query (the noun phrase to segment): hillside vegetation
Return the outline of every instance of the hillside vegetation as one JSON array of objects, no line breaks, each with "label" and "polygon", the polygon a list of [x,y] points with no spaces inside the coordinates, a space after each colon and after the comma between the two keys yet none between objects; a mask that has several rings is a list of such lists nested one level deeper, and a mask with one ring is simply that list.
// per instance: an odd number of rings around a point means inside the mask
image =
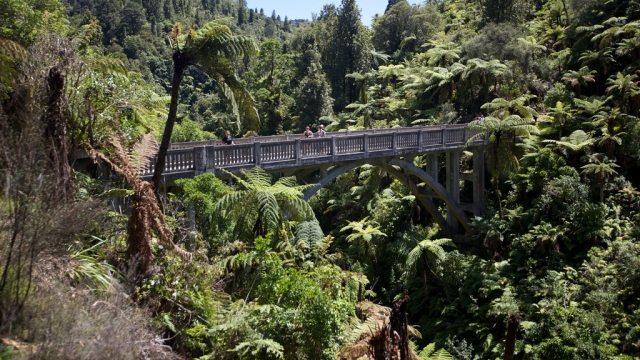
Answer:
[{"label": "hillside vegetation", "polygon": [[[0,200],[0,358],[103,359],[635,359],[640,355],[640,0],[431,0],[418,4],[394,0],[366,28],[354,0],[323,6],[308,22],[248,6],[246,0],[0,0],[0,179],[4,190]],[[161,188],[159,173],[148,183],[139,175],[158,150],[161,165],[169,143],[218,139],[229,129],[234,138],[302,132],[322,124],[329,131],[449,124],[464,124],[486,135],[487,203],[483,216],[472,218],[473,234],[449,240],[408,189],[383,170],[367,164],[338,177],[305,202],[301,194],[317,180],[317,172],[304,179],[268,174],[257,167],[225,182],[208,173]],[[472,202],[472,185],[461,181],[461,202]],[[461,170],[472,168],[472,154],[466,150],[461,157]],[[426,156],[417,156],[412,163],[425,168]],[[433,199],[444,214],[447,204]]]}]

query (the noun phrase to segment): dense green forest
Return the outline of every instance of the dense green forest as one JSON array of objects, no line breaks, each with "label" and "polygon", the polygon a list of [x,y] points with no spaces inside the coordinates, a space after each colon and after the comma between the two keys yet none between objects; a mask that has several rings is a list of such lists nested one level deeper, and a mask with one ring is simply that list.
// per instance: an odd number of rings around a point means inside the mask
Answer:
[{"label": "dense green forest", "polygon": [[[0,358],[102,359],[640,359],[640,0],[428,0],[420,5],[394,0],[366,27],[354,0],[323,6],[308,22],[250,7],[243,0],[0,0],[0,178],[4,191],[0,200]],[[271,175],[257,168],[225,182],[208,173],[160,189],[158,175],[149,183],[140,176],[150,157],[173,142],[215,139],[229,129],[234,137],[296,133],[322,124],[330,131],[463,123],[488,136],[485,215],[471,219],[475,232],[452,241],[446,237],[408,189],[383,170],[366,164],[335,179],[306,202],[301,194],[314,180]],[[471,152],[461,155],[462,169],[471,167]],[[472,190],[463,180],[461,198],[470,198]],[[426,159],[418,155],[413,164],[424,168]]]}]

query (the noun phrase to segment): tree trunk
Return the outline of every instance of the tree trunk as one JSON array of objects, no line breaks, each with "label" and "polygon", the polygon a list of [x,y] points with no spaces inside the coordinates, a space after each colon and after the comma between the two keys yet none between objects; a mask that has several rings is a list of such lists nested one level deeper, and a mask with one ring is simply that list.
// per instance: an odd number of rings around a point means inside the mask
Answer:
[{"label": "tree trunk", "polygon": [[498,149],[500,139],[493,150],[494,154],[494,160],[495,162],[494,167],[493,182],[496,194],[497,204],[499,212],[500,219],[503,220],[503,209],[502,211],[500,192],[499,185],[500,169]]},{"label": "tree trunk", "polygon": [[570,17],[568,11],[566,3],[566,0],[562,0],[563,9],[565,13],[567,19],[565,26],[565,27],[569,25],[570,21]]},{"label": "tree trunk", "polygon": [[172,84],[170,108],[161,143],[158,153],[154,173],[152,180],[155,193],[158,194],[161,176],[164,170],[167,152],[169,147],[172,133],[175,123],[177,115],[177,108],[179,101],[179,96],[180,84],[183,77],[186,66],[186,62],[182,55],[178,53],[173,55],[174,67],[174,71]]},{"label": "tree trunk", "polygon": [[423,261],[422,267],[423,289],[425,298],[427,298],[428,294],[427,277],[427,271],[426,273],[427,268],[427,264],[425,259],[424,258],[424,254],[422,257],[422,263]]},{"label": "tree trunk", "polygon": [[386,323],[377,331],[373,335],[369,343],[371,353],[374,360],[411,360],[411,355],[409,347],[408,321],[407,318],[407,307],[409,299],[407,290],[405,290],[404,297],[394,304],[390,315],[388,324]]},{"label": "tree trunk", "polygon": [[515,345],[517,332],[521,321],[521,316],[518,314],[511,314],[508,320],[505,347],[504,360],[513,360],[514,356]]},{"label": "tree trunk", "polygon": [[[138,275],[146,274],[153,259],[153,255],[150,243],[150,225],[151,221],[148,209],[150,200],[152,202],[156,199],[149,200],[148,197],[153,197],[153,193],[149,190],[147,194],[143,189],[138,189],[132,198],[131,214],[129,218],[127,231],[128,235],[128,244],[126,256],[133,271]],[[147,190],[149,185],[147,183]]]},{"label": "tree trunk", "polygon": [[403,299],[399,300],[393,307],[390,317],[391,334],[393,343],[396,350],[395,353],[399,355],[398,360],[410,360],[409,345],[409,341],[407,312],[407,308],[409,299],[408,292],[405,290]]},{"label": "tree trunk", "polygon": [[56,196],[66,197],[71,189],[71,170],[68,159],[68,153],[66,139],[66,125],[64,119],[62,103],[64,95],[63,89],[65,80],[61,70],[56,67],[52,67],[49,71],[47,78],[49,92],[48,107],[46,115],[47,125],[45,132],[48,141],[50,168],[54,175],[55,186],[57,190]]},{"label": "tree trunk", "polygon": [[604,202],[604,184],[603,184],[599,186],[600,201],[601,203]]}]

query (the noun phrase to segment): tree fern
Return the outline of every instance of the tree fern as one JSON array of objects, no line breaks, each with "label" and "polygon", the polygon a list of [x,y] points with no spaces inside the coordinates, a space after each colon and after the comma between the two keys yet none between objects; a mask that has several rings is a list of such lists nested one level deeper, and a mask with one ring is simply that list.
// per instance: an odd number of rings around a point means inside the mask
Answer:
[{"label": "tree fern", "polygon": [[228,172],[243,190],[234,191],[222,197],[215,206],[215,211],[219,212],[222,216],[234,223],[234,232],[236,236],[258,235],[265,236],[269,231],[274,235],[274,239],[279,240],[281,231],[292,235],[288,225],[289,220],[302,222],[316,219],[308,203],[303,198],[303,191],[318,185],[297,185],[294,177],[281,178],[272,184],[271,176],[262,169],[256,168],[247,171],[242,171],[240,177]]},{"label": "tree fern", "polygon": [[498,178],[517,170],[519,166],[518,159],[516,158],[512,139],[514,136],[523,137],[528,137],[532,134],[539,134],[538,129],[532,124],[530,119],[524,118],[519,115],[510,115],[510,109],[515,107],[518,112],[532,115],[536,112],[524,105],[524,96],[513,101],[509,101],[502,99],[497,99],[482,106],[503,117],[487,116],[483,122],[475,121],[469,124],[468,128],[476,133],[467,140],[465,146],[469,146],[479,139],[488,138],[489,144],[487,149],[489,164],[497,197],[496,201],[501,219],[503,214],[498,185]]},{"label": "tree fern", "polygon": [[122,175],[131,186],[134,192],[132,208],[128,224],[128,239],[127,258],[139,273],[143,274],[147,272],[153,258],[151,243],[152,230],[154,231],[161,241],[167,245],[186,261],[191,260],[192,254],[185,251],[173,242],[173,233],[166,223],[164,215],[157,203],[150,183],[141,179],[139,172],[141,168],[146,167],[151,159],[146,155],[152,153],[155,142],[151,139],[151,135],[144,135],[139,146],[134,144],[135,153],[124,148],[118,138],[112,136],[109,143],[114,151],[113,160],[97,150],[90,148],[90,158],[105,161],[113,170]]},{"label": "tree fern", "polygon": [[554,140],[544,140],[543,143],[545,143],[556,146],[562,148],[565,155],[567,150],[574,153],[577,153],[594,144],[596,140],[592,138],[591,134],[586,133],[582,130],[576,130],[571,134],[567,137],[563,137],[560,141]]},{"label": "tree fern", "polygon": [[224,18],[206,23],[197,30],[191,28],[185,35],[179,23],[175,24],[169,37],[169,41],[173,52],[173,59],[174,73],[172,83],[171,102],[161,145],[158,154],[158,158],[153,178],[153,184],[158,190],[161,175],[164,170],[166,156],[177,115],[180,84],[187,68],[194,67],[202,71],[214,80],[218,85],[236,117],[238,128],[242,119],[249,130],[257,130],[260,124],[260,120],[253,97],[244,87],[237,75],[234,65],[234,60],[243,57],[249,57],[258,51],[257,43],[250,37],[233,35],[229,27],[223,24]]}]

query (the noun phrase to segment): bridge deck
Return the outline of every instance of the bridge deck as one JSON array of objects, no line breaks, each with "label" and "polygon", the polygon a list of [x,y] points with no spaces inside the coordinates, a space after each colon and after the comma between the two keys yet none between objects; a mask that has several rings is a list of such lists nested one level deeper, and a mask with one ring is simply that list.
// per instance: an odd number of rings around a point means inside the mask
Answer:
[{"label": "bridge deck", "polygon": [[[168,182],[181,178],[185,178],[206,172],[211,172],[221,176],[225,175],[218,169],[223,168],[234,173],[257,166],[269,171],[309,168],[316,168],[336,163],[371,158],[394,157],[406,155],[462,149],[473,132],[468,129],[466,124],[451,125],[335,132],[328,133],[324,138],[302,139],[300,135],[284,135],[235,139],[236,145],[224,145],[218,140],[172,144],[167,154],[166,163],[163,175],[163,181]],[[150,165],[144,172],[145,179],[150,179],[154,171],[154,165]],[[480,139],[472,145],[477,146],[486,144],[486,139]]]}]

